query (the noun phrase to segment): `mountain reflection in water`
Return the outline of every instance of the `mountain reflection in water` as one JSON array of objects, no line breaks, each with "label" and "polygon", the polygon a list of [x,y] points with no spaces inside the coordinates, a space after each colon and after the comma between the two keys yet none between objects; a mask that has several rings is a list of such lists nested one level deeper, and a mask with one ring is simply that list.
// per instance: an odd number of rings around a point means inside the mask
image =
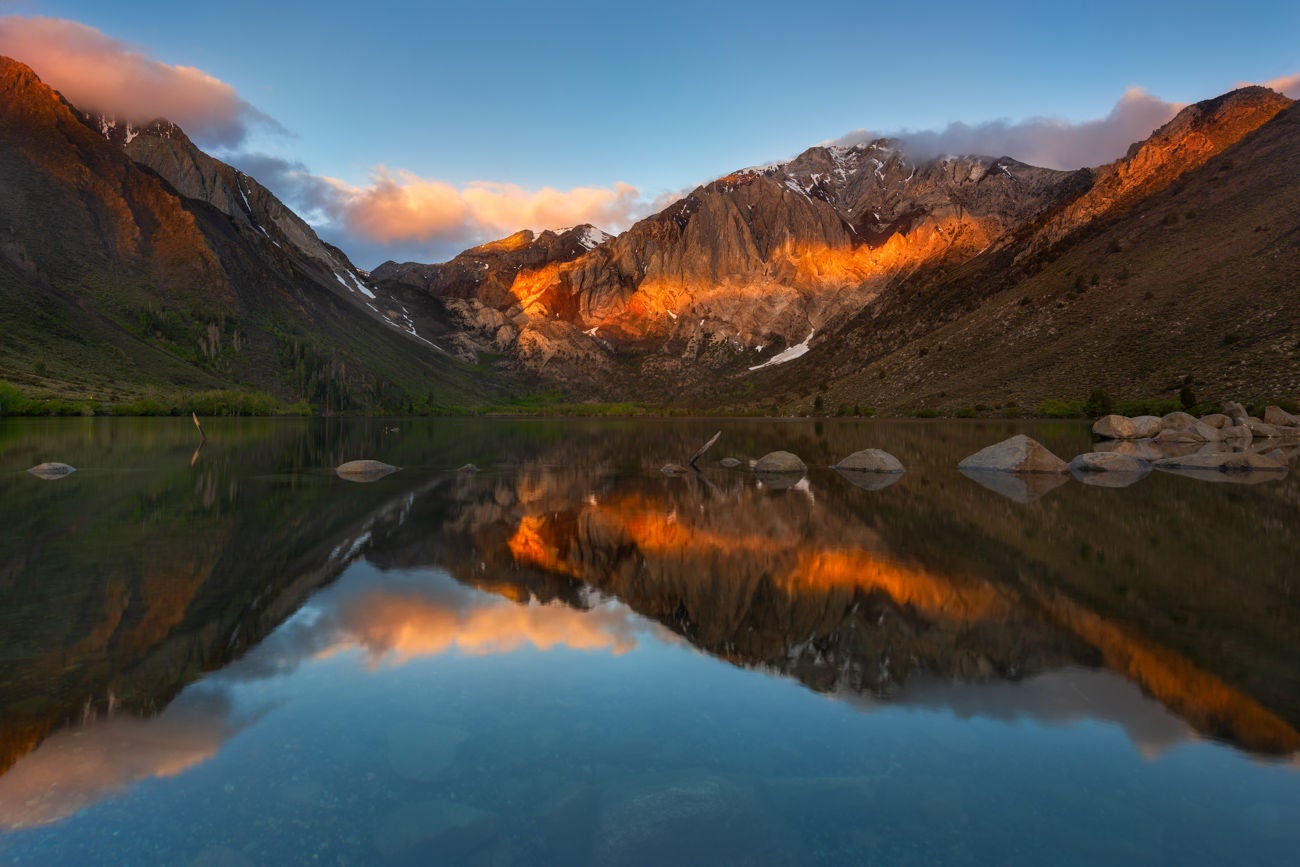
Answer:
[{"label": "mountain reflection in water", "polygon": [[[287,675],[306,662],[355,651],[377,670],[440,654],[506,654],[525,647],[625,655],[644,642],[685,642],[731,664],[786,677],[867,710],[886,704],[948,709],[955,714],[1060,724],[1088,718],[1115,722],[1146,756],[1192,738],[1211,737],[1260,756],[1291,757],[1300,746],[1300,606],[1292,585],[1300,488],[1293,477],[1239,489],[1156,473],[1129,488],[1110,490],[1069,481],[1024,503],[983,488],[955,471],[958,459],[1006,435],[1011,425],[730,423],[702,474],[664,479],[656,468],[691,453],[709,431],[692,423],[404,422],[400,435],[377,423],[211,422],[209,442],[197,457],[183,424],[94,421],[0,426],[0,454],[13,468],[45,455],[78,465],[78,473],[52,482],[6,476],[0,519],[13,530],[0,549],[0,709],[0,826],[13,829],[51,823],[143,779],[173,776],[208,759],[270,706],[236,707],[230,685]],[[798,452],[812,467],[800,484],[782,490],[711,462],[726,453],[751,458],[777,447]],[[909,471],[886,489],[860,488],[825,466],[866,445],[900,456]],[[404,468],[367,486],[348,485],[329,468],[364,456]],[[1032,431],[1066,458],[1091,448],[1084,427],[1057,424]],[[477,476],[454,471],[471,460],[486,470]]]}]

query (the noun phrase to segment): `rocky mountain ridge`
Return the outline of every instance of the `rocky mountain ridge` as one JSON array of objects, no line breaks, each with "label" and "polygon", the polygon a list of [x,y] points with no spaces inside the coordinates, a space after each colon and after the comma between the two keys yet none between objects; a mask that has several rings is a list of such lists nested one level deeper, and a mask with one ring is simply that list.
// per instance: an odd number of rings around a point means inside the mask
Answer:
[{"label": "rocky mountain ridge", "polygon": [[[833,377],[851,375],[875,356],[913,342],[983,304],[989,295],[1031,278],[1085,235],[1097,234],[1266,124],[1293,102],[1265,88],[1248,87],[1190,106],[1110,166],[1066,172],[1031,167],[1006,157],[952,156],[914,162],[899,143],[883,139],[851,147],[814,147],[790,161],[738,170],[713,181],[580,256],[540,256],[503,270],[484,260],[472,272],[443,267],[437,293],[458,299],[455,320],[462,352],[503,354],[502,366],[587,396],[674,400],[717,390],[720,377],[740,405],[756,383],[777,382],[788,401]],[[900,322],[886,343],[875,338],[873,325],[883,313]],[[375,272],[382,286],[390,286],[399,266],[388,262]]]},{"label": "rocky mountain ridge", "polygon": [[364,275],[257,181],[199,150],[178,127],[164,120],[137,127],[80,112],[20,62],[0,57],[0,188],[0,285],[6,296],[0,378],[32,390],[50,389],[73,398],[112,402],[160,389],[174,393],[212,389],[262,390],[287,401],[306,401],[327,412],[457,401],[484,388],[484,376],[476,377],[419,334],[400,308],[384,308]]}]

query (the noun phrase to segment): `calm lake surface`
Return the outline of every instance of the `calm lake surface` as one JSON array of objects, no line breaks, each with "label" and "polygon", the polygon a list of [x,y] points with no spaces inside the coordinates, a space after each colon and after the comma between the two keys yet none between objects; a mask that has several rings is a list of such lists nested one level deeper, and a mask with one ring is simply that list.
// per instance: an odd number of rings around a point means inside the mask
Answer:
[{"label": "calm lake surface", "polygon": [[[1155,864],[1296,864],[1300,832],[1300,484],[1295,476],[1236,485],[1156,472],[1125,488],[971,479],[954,469],[961,457],[1020,431],[1067,458],[1093,448],[1086,425],[1065,423],[431,420],[209,420],[202,450],[189,419],[0,421],[0,864]],[[838,474],[827,465],[866,446],[890,450],[909,468],[896,482]],[[755,458],[778,448],[798,453],[811,467],[803,479],[768,479],[717,465],[720,457]],[[402,467],[370,484],[341,480],[330,468],[363,457]],[[720,428],[724,432],[695,475],[663,476]],[[70,477],[44,481],[23,471],[44,460],[76,465]]]}]

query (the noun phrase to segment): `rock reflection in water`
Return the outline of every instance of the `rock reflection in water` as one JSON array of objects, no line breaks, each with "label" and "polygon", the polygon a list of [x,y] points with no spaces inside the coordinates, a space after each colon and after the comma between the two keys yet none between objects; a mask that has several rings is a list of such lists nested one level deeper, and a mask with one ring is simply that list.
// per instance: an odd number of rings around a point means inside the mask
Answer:
[{"label": "rock reflection in water", "polygon": [[[164,754],[131,759],[119,733],[77,728],[86,698],[101,715],[111,693],[129,714],[154,715],[203,672],[227,667],[204,682],[282,676],[304,661],[353,652],[376,670],[451,651],[467,655],[562,647],[600,654],[629,654],[650,634],[657,642],[680,639],[733,664],[777,674],[855,702],[941,703],[933,684],[950,685],[953,709],[983,694],[992,706],[1029,694],[986,688],[1109,669],[1177,715],[1178,722],[1124,701],[1107,711],[1147,750],[1191,730],[1264,754],[1289,754],[1299,745],[1300,678],[1293,645],[1300,618],[1290,592],[1300,486],[1290,478],[1248,488],[1212,486],[1161,472],[1121,491],[1097,491],[1061,475],[1049,497],[986,490],[956,473],[955,461],[1008,431],[978,426],[738,426],[724,431],[729,451],[756,456],[792,442],[813,468],[779,490],[747,471],[716,468],[667,479],[657,472],[665,456],[688,454],[710,430],[527,423],[404,430],[397,447],[372,430],[256,427],[246,442],[213,436],[196,468],[189,465],[193,431],[139,444],[142,453],[171,460],[162,473],[125,473],[105,462],[61,485],[26,484],[25,500],[6,497],[3,517],[25,543],[5,550],[0,585],[7,663],[0,675],[4,760],[0,796],[14,824],[48,821],[66,808],[33,800],[28,781],[57,778],[67,731],[36,746],[64,724],[123,756],[101,778],[66,784],[66,805],[205,760],[232,726],[220,713]],[[860,487],[825,466],[867,443],[884,445],[909,467],[885,488]],[[351,486],[326,472],[345,454],[379,454],[408,469],[366,486]],[[1058,426],[1042,433],[1062,455],[1089,449],[1086,431]],[[95,467],[86,450],[63,449],[79,465]],[[486,469],[478,474],[454,472],[471,460]],[[146,461],[134,450],[119,461],[128,467]],[[171,707],[147,725],[169,726]]]}]

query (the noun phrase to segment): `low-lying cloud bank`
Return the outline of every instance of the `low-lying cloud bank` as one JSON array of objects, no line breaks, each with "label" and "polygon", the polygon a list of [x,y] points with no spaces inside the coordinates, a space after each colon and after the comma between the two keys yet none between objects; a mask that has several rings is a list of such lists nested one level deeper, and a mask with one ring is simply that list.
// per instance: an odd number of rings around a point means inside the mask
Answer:
[{"label": "low-lying cloud bank", "polygon": [[978,154],[1010,157],[1032,165],[1058,169],[1071,169],[1108,163],[1123,155],[1131,143],[1144,139],[1183,108],[1183,104],[1165,101],[1139,88],[1130,88],[1105,117],[1081,122],[1072,122],[1057,118],[1037,117],[1019,121],[998,120],[975,124],[955,122],[940,130],[881,132],[857,130],[835,140],[835,144],[850,145],[885,137],[900,139],[914,159],[926,159],[945,154]]},{"label": "low-lying cloud bank", "polygon": [[[1126,91],[1105,117],[1078,122],[1048,117],[1034,117],[1020,121],[998,120],[974,124],[954,122],[940,130],[907,130],[888,132],[856,130],[827,143],[847,146],[886,137],[900,140],[914,159],[926,159],[945,154],[980,154],[990,156],[1008,156],[1031,165],[1064,170],[1103,165],[1123,156],[1131,144],[1142,140],[1176,115],[1187,104],[1163,100],[1137,86]],[[1300,99],[1300,73],[1268,80],[1262,84],[1293,99]],[[1252,82],[1238,82],[1239,88]]]}]

